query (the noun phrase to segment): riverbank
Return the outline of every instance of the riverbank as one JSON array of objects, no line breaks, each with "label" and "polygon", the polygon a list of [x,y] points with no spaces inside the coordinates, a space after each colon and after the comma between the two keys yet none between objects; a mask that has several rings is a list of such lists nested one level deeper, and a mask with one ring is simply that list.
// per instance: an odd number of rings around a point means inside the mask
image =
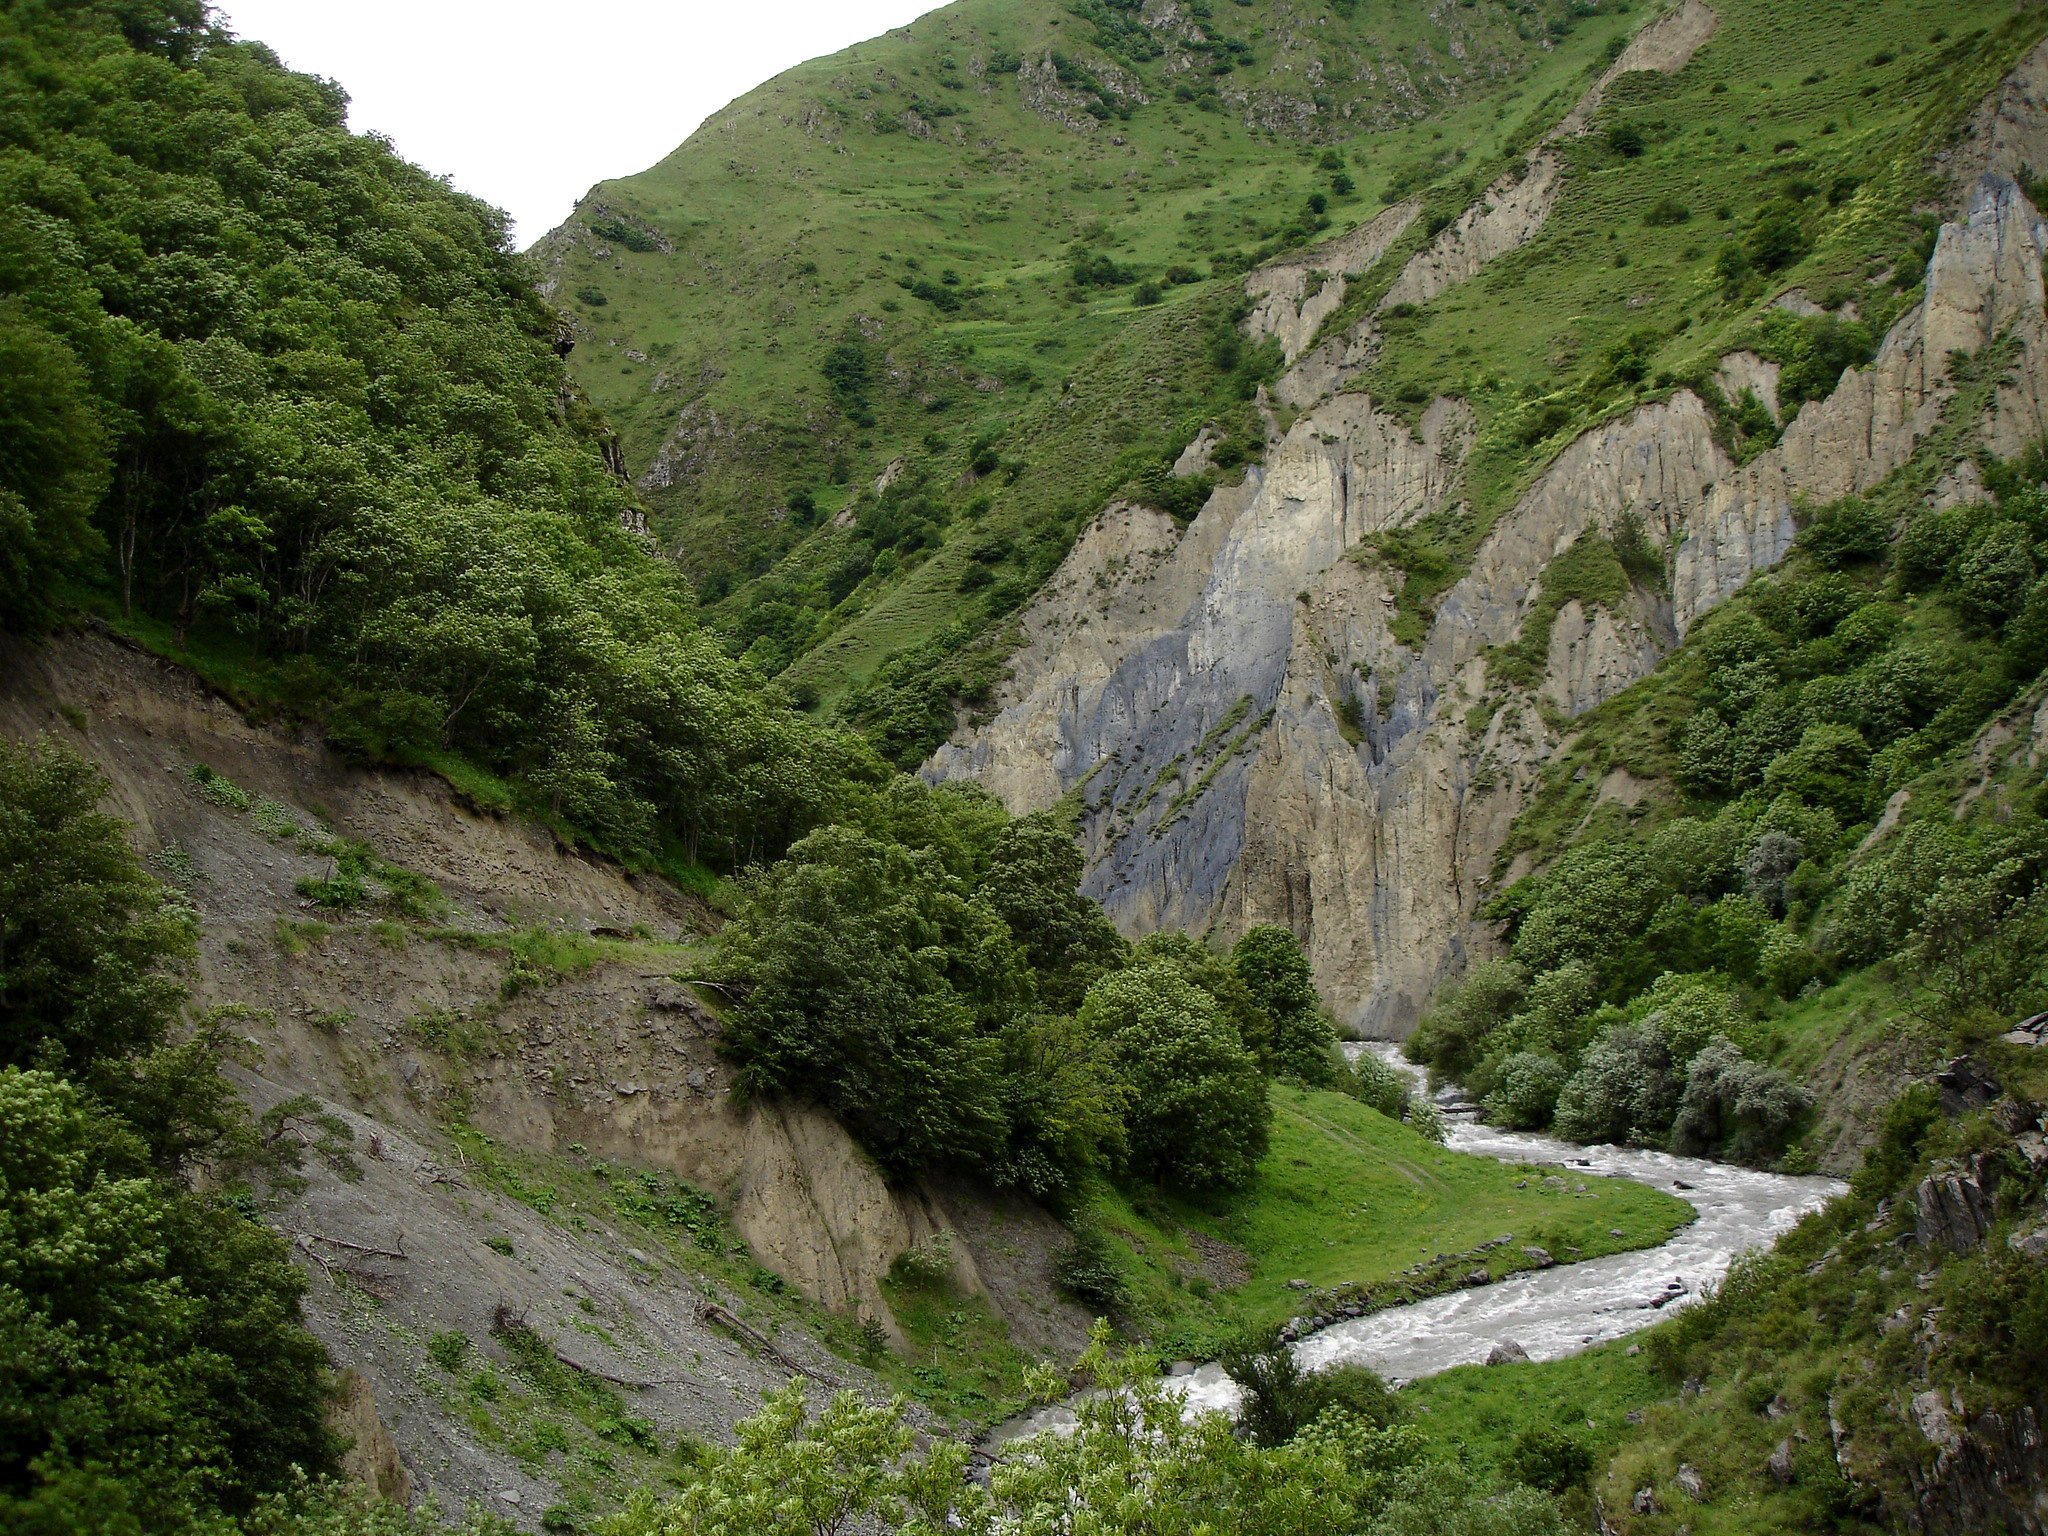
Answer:
[{"label": "riverbank", "polygon": [[[1398,1385],[1485,1360],[1498,1349],[1536,1361],[1559,1359],[1649,1326],[1719,1281],[1738,1252],[1770,1243],[1846,1187],[1831,1179],[1771,1173],[1643,1149],[1577,1146],[1551,1137],[1489,1128],[1452,1089],[1438,1099],[1449,1126],[1445,1152],[1505,1175],[1521,1194],[1529,1185],[1551,1193],[1630,1188],[1689,1206],[1695,1217],[1673,1227],[1665,1242],[1624,1251],[1543,1249],[1544,1263],[1523,1251],[1515,1268],[1404,1304],[1380,1307],[1315,1328],[1312,1311],[1293,1350],[1309,1370],[1354,1363],[1367,1365]],[[1238,1389],[1212,1362],[1184,1374],[1180,1385],[1191,1409],[1233,1410]],[[1062,1425],[1069,1412],[1057,1406],[1005,1422],[988,1437],[992,1445]],[[1364,1046],[1419,1082],[1419,1073],[1388,1044]],[[1494,1251],[1541,1247],[1515,1240]],[[1359,1278],[1363,1286],[1399,1273]]]}]

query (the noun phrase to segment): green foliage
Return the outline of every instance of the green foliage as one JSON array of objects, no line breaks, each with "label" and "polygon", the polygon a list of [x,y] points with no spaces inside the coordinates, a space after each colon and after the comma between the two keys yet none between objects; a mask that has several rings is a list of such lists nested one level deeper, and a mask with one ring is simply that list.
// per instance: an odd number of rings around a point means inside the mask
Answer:
[{"label": "green foliage", "polygon": [[1126,1304],[1130,1290],[1116,1263],[1113,1248],[1098,1226],[1088,1221],[1075,1227],[1070,1242],[1053,1258],[1052,1279],[1061,1292],[1099,1316],[1113,1316]]},{"label": "green foliage", "polygon": [[1362,1366],[1339,1366],[1313,1373],[1303,1371],[1290,1347],[1252,1338],[1235,1343],[1220,1354],[1217,1361],[1242,1393],[1237,1422],[1255,1443],[1270,1447],[1288,1444],[1329,1413],[1357,1420],[1374,1430],[1383,1430],[1405,1417],[1395,1394],[1377,1374]]},{"label": "green foliage", "polygon": [[1270,1070],[1312,1084],[1326,1084],[1334,1080],[1335,1032],[1316,989],[1310,965],[1293,931],[1272,924],[1250,928],[1233,947],[1231,962],[1234,970],[1271,1021]]},{"label": "green foliage", "polygon": [[[1072,1434],[1039,1436],[1012,1448],[990,1468],[985,1486],[967,1477],[967,1446],[943,1438],[916,1452],[901,1403],[870,1408],[848,1391],[813,1415],[797,1385],[770,1397],[761,1414],[739,1425],[737,1446],[703,1452],[695,1480],[668,1505],[646,1492],[596,1526],[599,1536],[815,1536],[815,1532],[872,1527],[930,1536],[945,1530],[984,1536],[1000,1531],[1122,1530],[1138,1519],[1154,1536],[1189,1536],[1219,1530],[1261,1536],[1310,1531],[1369,1529],[1407,1536],[1562,1536],[1568,1528],[1554,1502],[1527,1488],[1492,1497],[1457,1470],[1426,1460],[1414,1429],[1338,1408],[1276,1447],[1236,1438],[1222,1415],[1183,1416],[1181,1399],[1161,1381],[1149,1360],[1113,1354],[1102,1330],[1076,1368],[1103,1389],[1078,1401]],[[1037,1372],[1036,1388],[1049,1399],[1065,1392],[1066,1376],[1048,1366]]]},{"label": "green foliage", "polygon": [[194,956],[195,927],[189,907],[140,868],[118,819],[97,809],[108,785],[77,753],[46,739],[25,747],[0,740],[0,1065],[51,1067],[87,1079],[101,1092],[119,1097],[131,1058],[163,1046],[181,1013],[185,993],[179,976]]},{"label": "green foliage", "polygon": [[0,1516],[11,1529],[197,1531],[214,1511],[247,1509],[259,1493],[288,1485],[300,1470],[325,1468],[333,1455],[324,1426],[325,1355],[296,1317],[304,1281],[274,1237],[222,1200],[192,1196],[154,1173],[141,1142],[125,1125],[94,1110],[78,1088],[49,1072],[0,1068],[0,1346],[11,1363],[0,1384]]},{"label": "green foliage", "polygon": [[1517,1436],[1508,1459],[1508,1470],[1517,1482],[1555,1495],[1586,1482],[1593,1465],[1591,1453],[1580,1438],[1553,1426],[1539,1425],[1526,1430]]},{"label": "green foliage", "polygon": [[913,852],[846,828],[829,828],[800,841],[783,862],[742,881],[737,912],[720,939],[720,972],[739,994],[729,1016],[726,1042],[749,1092],[801,1092],[825,1102],[885,1164],[906,1170],[931,1161],[987,1166],[999,1155],[1003,1137],[997,1033],[1030,996],[1029,972],[1001,919],[977,901],[927,853]]},{"label": "green foliage", "polygon": [[1050,1008],[1071,1012],[1096,977],[1122,964],[1127,947],[1096,904],[1078,893],[1085,862],[1070,829],[1052,813],[1042,812],[1012,821],[996,836],[977,890],[979,898],[1001,918],[1039,976],[1042,1001]]},{"label": "green foliage", "polygon": [[93,404],[90,377],[70,344],[37,322],[17,299],[0,299],[0,626],[17,628],[52,618],[51,593],[56,584],[89,574],[105,548],[90,518],[112,475],[105,433]]},{"label": "green foliage", "polygon": [[[169,649],[242,656],[264,688],[328,716],[336,743],[369,755],[424,761],[453,749],[515,779],[531,805],[616,853],[648,859],[671,844],[729,862],[776,851],[822,819],[825,804],[876,767],[861,749],[795,719],[693,624],[687,586],[632,533],[633,500],[605,467],[605,434],[560,373],[554,317],[533,293],[497,214],[345,129],[342,96],[176,7],[34,7],[9,13],[4,92],[14,104],[0,220],[0,415],[8,445],[0,459],[0,621],[35,621],[66,574],[92,574],[102,548],[113,556],[106,603]],[[318,897],[349,898],[348,881]]]},{"label": "green foliage", "polygon": [[1212,999],[1165,964],[1151,964],[1105,977],[1090,988],[1079,1015],[1081,1025],[1106,1045],[1112,1070],[1127,1088],[1125,1165],[1136,1176],[1195,1191],[1238,1188],[1249,1181],[1267,1146],[1272,1112],[1258,1064],[1224,1020]]}]

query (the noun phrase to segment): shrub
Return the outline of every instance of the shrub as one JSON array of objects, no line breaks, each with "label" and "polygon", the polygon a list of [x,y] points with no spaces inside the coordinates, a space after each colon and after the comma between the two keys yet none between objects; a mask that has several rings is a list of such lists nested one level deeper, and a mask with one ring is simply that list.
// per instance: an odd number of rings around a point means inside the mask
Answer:
[{"label": "shrub", "polygon": [[1378,1057],[1368,1053],[1362,1053],[1350,1063],[1337,1083],[1340,1089],[1391,1119],[1401,1120],[1407,1112],[1411,1098],[1411,1092],[1403,1075]]},{"label": "shrub", "polygon": [[1748,1060],[1728,1039],[1717,1034],[1696,1054],[1687,1070],[1686,1084],[1672,1129],[1673,1149],[1697,1155],[1714,1155],[1745,1163],[1762,1163],[1779,1157],[1812,1104],[1812,1096],[1778,1069]]},{"label": "shrub", "polygon": [[1422,1062],[1447,1075],[1461,1078],[1481,1058],[1487,1036],[1507,1021],[1522,998],[1527,982],[1527,971],[1512,961],[1494,960],[1475,964],[1410,1035],[1405,1049],[1410,1059]]},{"label": "shrub", "polygon": [[1090,988],[1078,1016],[1082,1026],[1107,1046],[1112,1069],[1128,1091],[1125,1114],[1128,1167],[1132,1174],[1195,1191],[1235,1188],[1249,1182],[1267,1148],[1271,1115],[1265,1082],[1256,1062],[1220,1015],[1213,1000],[1164,964],[1153,964],[1103,977]]},{"label": "shrub", "polygon": [[1592,1044],[1579,1068],[1560,1091],[1554,1123],[1560,1133],[1576,1141],[1649,1144],[1661,1142],[1675,1112],[1678,1095],[1669,1050],[1660,1031],[1646,1024],[1617,1024]]},{"label": "shrub", "polygon": [[1070,1242],[1053,1258],[1052,1277],[1055,1285],[1067,1296],[1101,1316],[1115,1315],[1127,1304],[1128,1288],[1105,1235],[1091,1224],[1075,1228]]},{"label": "shrub", "polygon": [[896,1257],[890,1268],[891,1277],[900,1284],[918,1288],[936,1288],[950,1284],[954,1278],[956,1264],[954,1235],[950,1229],[941,1229],[919,1240]]},{"label": "shrub", "polygon": [[1494,1086],[1483,1102],[1488,1123],[1512,1129],[1542,1129],[1550,1124],[1556,1112],[1557,1101],[1569,1075],[1564,1064],[1552,1055],[1523,1050],[1504,1059],[1493,1074]]},{"label": "shrub", "polygon": [[1626,121],[1613,124],[1607,132],[1606,141],[1611,151],[1626,158],[1636,158],[1645,152],[1646,141],[1641,129]]},{"label": "shrub", "polygon": [[720,938],[720,969],[736,995],[727,1022],[726,1047],[739,1064],[741,1084],[751,1092],[796,1092],[827,1104],[884,1164],[901,1170],[946,1161],[985,1165],[999,1153],[1004,1129],[999,1093],[997,1044],[977,1024],[994,1024],[1027,984],[1017,950],[996,914],[969,900],[935,860],[844,827],[810,834],[780,864],[741,883],[736,914]]},{"label": "shrub", "polygon": [[1789,198],[1779,198],[1766,203],[1755,216],[1744,242],[1743,251],[1749,264],[1766,273],[1776,272],[1794,264],[1804,257],[1812,244],[1805,227],[1803,210],[1798,202]]},{"label": "shrub", "polygon": [[1643,216],[1644,225],[1652,227],[1668,227],[1684,224],[1690,220],[1693,212],[1688,205],[1674,197],[1666,196],[1653,203]]},{"label": "shrub", "polygon": [[1507,1471],[1516,1482],[1553,1494],[1561,1494],[1584,1483],[1591,1473],[1593,1462],[1592,1453],[1584,1443],[1568,1432],[1554,1426],[1538,1425],[1523,1431],[1517,1436],[1507,1459]]}]

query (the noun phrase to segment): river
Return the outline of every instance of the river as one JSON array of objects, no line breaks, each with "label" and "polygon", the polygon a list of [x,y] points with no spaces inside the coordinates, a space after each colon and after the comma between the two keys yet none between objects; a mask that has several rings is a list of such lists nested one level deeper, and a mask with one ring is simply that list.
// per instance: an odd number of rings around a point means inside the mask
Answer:
[{"label": "river", "polygon": [[[1539,1134],[1501,1130],[1478,1121],[1475,1107],[1449,1088],[1438,1095],[1452,1149],[1511,1162],[1561,1165],[1586,1173],[1630,1178],[1673,1193],[1693,1206],[1699,1217],[1660,1246],[1514,1275],[1492,1285],[1464,1289],[1335,1324],[1292,1346],[1303,1367],[1313,1370],[1354,1363],[1368,1365],[1396,1385],[1484,1359],[1496,1345],[1511,1340],[1536,1360],[1559,1358],[1649,1326],[1720,1279],[1741,1251],[1768,1244],[1846,1187],[1832,1179],[1771,1173],[1655,1151],[1608,1146],[1584,1147]],[[1191,1410],[1233,1410],[1238,1389],[1213,1362],[1176,1378]],[[1004,1422],[987,1437],[990,1445],[1072,1425],[1072,1411],[1058,1405]],[[1420,1085],[1421,1073],[1391,1043],[1373,1042],[1351,1049],[1371,1051]]]}]

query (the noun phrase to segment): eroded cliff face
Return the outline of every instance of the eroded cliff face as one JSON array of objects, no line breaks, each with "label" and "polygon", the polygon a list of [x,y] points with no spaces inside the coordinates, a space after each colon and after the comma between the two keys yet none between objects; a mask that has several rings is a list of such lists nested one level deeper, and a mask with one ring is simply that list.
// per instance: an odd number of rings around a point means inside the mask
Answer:
[{"label": "eroded cliff face", "polygon": [[[360,1446],[352,1470],[376,1487],[431,1493],[451,1510],[475,1499],[531,1528],[558,1495],[549,1475],[472,1432],[425,1347],[437,1333],[462,1333],[488,1359],[501,1302],[566,1355],[617,1382],[667,1443],[681,1433],[722,1439],[799,1365],[825,1382],[873,1387],[786,1314],[679,1261],[656,1238],[566,1191],[522,1201],[468,1160],[449,1128],[460,1122],[506,1150],[678,1175],[714,1193],[754,1257],[819,1304],[895,1327],[879,1283],[898,1254],[943,1227],[956,1231],[957,1280],[1007,1317],[1024,1348],[1070,1355],[1085,1337],[1087,1317],[1053,1293],[1049,1263],[1066,1234],[1044,1210],[939,1181],[892,1185],[831,1117],[801,1104],[746,1103],[734,1095],[716,1016],[670,973],[696,964],[689,948],[709,917],[673,890],[560,846],[549,833],[518,820],[474,814],[432,776],[354,769],[312,737],[254,725],[183,672],[102,637],[76,634],[38,645],[0,643],[0,735],[22,741],[48,732],[95,761],[143,857],[185,892],[201,921],[196,1003],[241,1005],[238,1085],[258,1113],[303,1094],[349,1129],[358,1177],[309,1158],[307,1188],[269,1213],[308,1275],[307,1320],[340,1367],[358,1373],[340,1422]],[[333,877],[333,860],[279,829],[323,826],[436,883],[450,907],[431,923],[382,923],[315,907],[298,885]],[[581,973],[516,975],[503,941],[528,930],[652,936],[655,946],[622,945]],[[782,1356],[766,1354],[704,1308],[752,1317]],[[246,805],[194,783],[202,763],[252,798]]]},{"label": "eroded cliff face", "polygon": [[[2042,314],[2043,221],[2012,180],[1986,175],[1939,235],[1920,303],[1893,326],[1874,360],[1797,414],[1777,447],[1739,467],[1717,444],[1707,406],[1686,390],[1604,423],[1569,445],[1496,523],[1421,635],[1396,636],[1394,592],[1378,567],[1349,558],[1363,540],[1457,502],[1473,424],[1461,401],[1438,398],[1413,424],[1342,384],[1378,344],[1372,320],[1303,351],[1274,392],[1303,411],[1242,486],[1221,490],[1175,544],[1169,521],[1140,508],[1114,507],[1077,547],[1025,620],[1029,639],[986,727],[963,731],[927,765],[932,777],[975,775],[1021,812],[1078,791],[1090,890],[1131,934],[1168,926],[1232,937],[1255,923],[1282,922],[1298,934],[1343,1021],[1370,1034],[1405,1034],[1436,985],[1487,940],[1474,918],[1510,826],[1570,720],[1642,678],[1710,610],[1784,558],[1797,535],[1796,507],[1870,489],[1912,458],[1955,397],[1952,362],[2001,341],[2010,348],[2002,382],[1969,436],[2005,454],[2048,431],[2048,336]],[[1550,563],[1589,530],[1609,534],[1632,517],[1671,552],[1663,590],[1635,589],[1610,607],[1567,603],[1553,618],[1544,674],[1531,691],[1489,674],[1489,652],[1518,640]],[[1386,302],[1426,302],[1528,236],[1555,200],[1554,157],[1540,144],[1517,183],[1497,188],[1407,264]],[[1616,65],[1678,69],[1713,29],[1712,12],[1692,3],[1667,14]],[[1730,354],[1722,374],[1775,405],[1774,371],[1749,354]],[[1253,278],[1253,290],[1270,298],[1293,280]],[[1557,131],[1580,131],[1587,117],[1577,110]]]}]

